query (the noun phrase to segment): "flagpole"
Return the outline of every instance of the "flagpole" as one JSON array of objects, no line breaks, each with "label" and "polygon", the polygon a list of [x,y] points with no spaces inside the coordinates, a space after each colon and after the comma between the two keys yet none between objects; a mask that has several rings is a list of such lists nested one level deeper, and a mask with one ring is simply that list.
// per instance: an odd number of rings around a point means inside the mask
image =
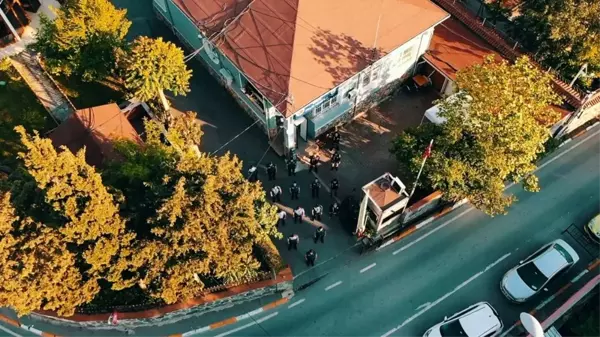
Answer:
[{"label": "flagpole", "polygon": [[403,208],[402,212],[403,214],[405,210],[416,189],[419,180],[426,161],[429,156],[432,148],[433,143],[433,139],[432,139],[424,154],[422,163],[415,182],[409,195],[406,203]]}]

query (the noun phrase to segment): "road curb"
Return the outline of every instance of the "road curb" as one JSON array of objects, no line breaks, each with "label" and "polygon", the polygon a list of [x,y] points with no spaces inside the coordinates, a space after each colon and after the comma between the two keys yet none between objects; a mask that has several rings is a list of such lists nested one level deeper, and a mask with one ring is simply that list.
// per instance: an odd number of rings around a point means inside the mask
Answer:
[{"label": "road curb", "polygon": [[0,321],[1,321],[10,325],[30,332],[40,336],[47,337],[59,337],[61,336],[50,333],[42,331],[33,327],[33,325],[31,326],[26,325],[22,324],[17,320],[12,319],[4,315],[0,314]]},{"label": "road curb", "polygon": [[571,141],[583,135],[592,129],[600,124],[600,121],[598,121],[591,125],[590,125],[576,134],[569,138],[564,141],[558,146],[559,148],[565,145]]},{"label": "road curb", "polygon": [[185,337],[189,336],[224,327],[252,317],[256,315],[272,309],[282,305],[289,302],[288,296],[283,298],[267,304],[259,308],[241,315],[236,316],[225,319],[211,324],[203,327],[182,333],[178,334],[172,334],[168,337]]},{"label": "road curb", "polygon": [[379,250],[404,238],[410,235],[429,224],[435,220],[442,217],[447,214],[458,208],[468,202],[468,199],[462,199],[451,206],[444,208],[428,218],[406,228],[400,233],[390,239],[377,248],[376,250]]}]

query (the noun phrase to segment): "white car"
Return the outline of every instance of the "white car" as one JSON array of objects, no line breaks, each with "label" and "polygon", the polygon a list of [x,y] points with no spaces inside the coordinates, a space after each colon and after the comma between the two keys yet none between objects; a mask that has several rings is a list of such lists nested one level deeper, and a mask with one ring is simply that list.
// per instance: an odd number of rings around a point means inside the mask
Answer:
[{"label": "white car", "polygon": [[500,287],[503,294],[511,301],[520,303],[526,301],[543,289],[551,279],[565,272],[574,264],[579,260],[579,256],[572,247],[562,240],[558,239],[544,246],[506,273],[501,282]]},{"label": "white car", "polygon": [[470,337],[491,337],[496,336],[503,330],[503,324],[497,313],[489,303],[485,302],[479,302],[455,314],[450,317],[446,317],[443,322],[437,324],[428,330],[423,337],[457,337],[461,336]]}]

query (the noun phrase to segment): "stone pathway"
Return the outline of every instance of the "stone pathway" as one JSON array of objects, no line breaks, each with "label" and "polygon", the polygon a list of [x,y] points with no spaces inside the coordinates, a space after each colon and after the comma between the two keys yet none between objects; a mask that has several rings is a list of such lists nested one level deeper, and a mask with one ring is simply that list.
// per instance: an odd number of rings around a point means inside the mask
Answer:
[{"label": "stone pathway", "polygon": [[61,91],[54,81],[43,69],[32,51],[27,50],[11,58],[12,63],[15,68],[32,90],[42,104],[46,109],[59,123],[65,121],[75,110],[73,105]]}]

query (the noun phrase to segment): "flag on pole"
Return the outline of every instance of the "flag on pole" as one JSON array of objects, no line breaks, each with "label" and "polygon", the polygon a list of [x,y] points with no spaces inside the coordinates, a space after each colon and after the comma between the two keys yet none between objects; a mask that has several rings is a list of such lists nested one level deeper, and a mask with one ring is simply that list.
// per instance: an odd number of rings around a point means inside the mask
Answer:
[{"label": "flag on pole", "polygon": [[428,146],[425,150],[423,154],[423,159],[427,159],[431,154],[433,142],[433,140],[431,140],[430,144]]}]

